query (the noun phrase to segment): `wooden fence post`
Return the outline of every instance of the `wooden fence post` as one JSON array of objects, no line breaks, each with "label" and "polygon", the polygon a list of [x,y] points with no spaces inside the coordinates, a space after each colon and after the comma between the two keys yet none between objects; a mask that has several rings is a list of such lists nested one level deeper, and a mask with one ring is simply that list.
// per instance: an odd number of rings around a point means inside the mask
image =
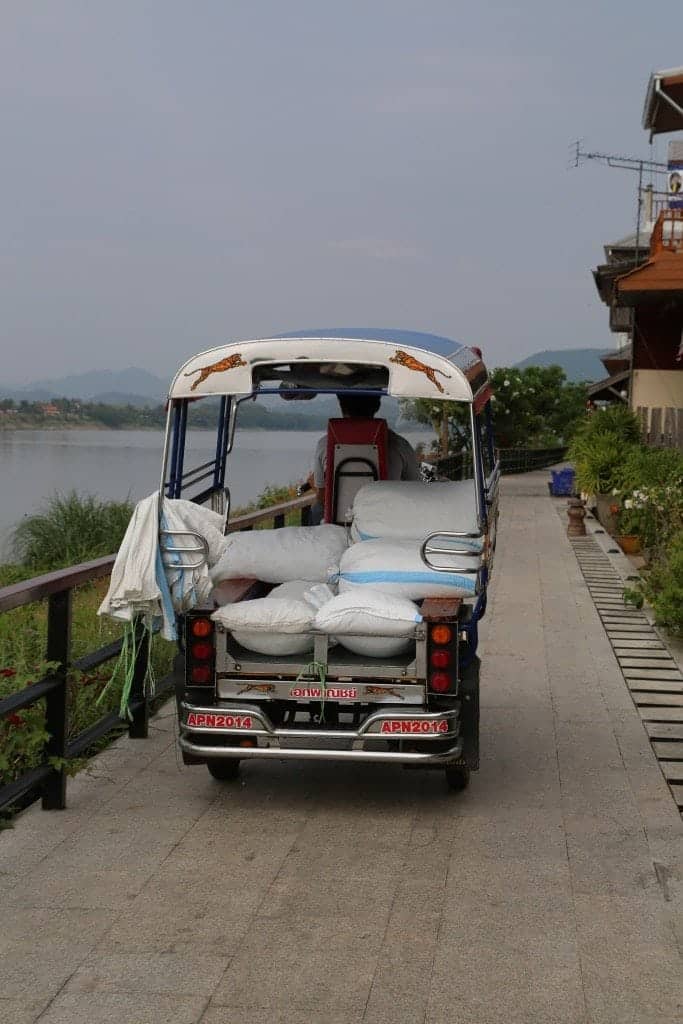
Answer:
[{"label": "wooden fence post", "polygon": [[47,661],[59,663],[52,674],[59,680],[59,685],[46,696],[46,728],[49,735],[45,748],[46,758],[57,758],[61,760],[58,767],[53,767],[43,786],[42,805],[44,809],[64,809],[66,805],[66,773],[63,761],[66,757],[68,728],[68,708],[69,702],[67,676],[70,650],[71,628],[72,590],[65,590],[50,594],[48,602],[47,643]]},{"label": "wooden fence post", "polygon": [[130,711],[132,718],[129,722],[129,738],[144,739],[148,737],[149,708],[149,701],[145,692],[145,680],[148,668],[150,636],[142,621],[138,620],[135,625],[136,633],[136,654],[132,684],[130,694]]}]

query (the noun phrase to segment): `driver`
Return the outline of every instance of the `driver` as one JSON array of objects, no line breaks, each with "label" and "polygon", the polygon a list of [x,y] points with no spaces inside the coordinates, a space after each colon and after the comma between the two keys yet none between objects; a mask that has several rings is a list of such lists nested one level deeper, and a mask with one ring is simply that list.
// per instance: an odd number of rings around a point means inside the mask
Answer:
[{"label": "driver", "polygon": [[[421,479],[419,467],[415,453],[407,440],[389,428],[387,435],[387,479],[394,480],[417,481]],[[373,418],[380,408],[381,396],[344,393],[337,396],[343,418]],[[319,438],[315,451],[313,474],[313,482],[320,507],[324,505],[327,436]]]}]

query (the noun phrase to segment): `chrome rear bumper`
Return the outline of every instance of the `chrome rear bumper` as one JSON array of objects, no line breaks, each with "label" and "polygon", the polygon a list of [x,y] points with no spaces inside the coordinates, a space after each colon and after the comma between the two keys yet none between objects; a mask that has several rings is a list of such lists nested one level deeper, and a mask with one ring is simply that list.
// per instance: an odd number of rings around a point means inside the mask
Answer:
[{"label": "chrome rear bumper", "polygon": [[[262,709],[251,705],[203,708],[182,703],[179,744],[183,751],[198,758],[214,759],[233,758],[243,759],[260,758],[354,761],[433,765],[446,765],[462,757],[463,742],[459,734],[459,711],[426,712],[421,708],[378,711],[372,714],[355,730],[275,728]],[[396,749],[365,749],[366,742],[386,740],[395,745],[420,741],[449,740],[449,746],[445,749],[440,745],[434,752]],[[254,746],[228,745],[210,745],[201,741],[206,736],[254,741]]]}]

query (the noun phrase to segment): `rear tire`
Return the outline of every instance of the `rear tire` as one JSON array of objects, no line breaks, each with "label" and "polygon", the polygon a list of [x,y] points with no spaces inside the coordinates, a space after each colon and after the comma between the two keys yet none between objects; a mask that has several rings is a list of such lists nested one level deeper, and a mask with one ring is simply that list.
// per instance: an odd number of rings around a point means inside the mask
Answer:
[{"label": "rear tire", "polygon": [[227,758],[225,759],[212,759],[207,762],[207,767],[210,774],[214,779],[221,781],[235,781],[239,776],[239,758]]},{"label": "rear tire", "polygon": [[470,772],[468,768],[450,766],[445,769],[446,782],[449,789],[453,791],[462,791],[467,788],[470,780]]}]

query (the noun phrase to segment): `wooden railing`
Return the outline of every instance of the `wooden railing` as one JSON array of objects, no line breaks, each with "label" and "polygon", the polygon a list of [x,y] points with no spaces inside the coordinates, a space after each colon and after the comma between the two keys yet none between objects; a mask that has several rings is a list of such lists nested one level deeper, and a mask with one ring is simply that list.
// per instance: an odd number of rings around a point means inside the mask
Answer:
[{"label": "wooden railing", "polygon": [[271,522],[274,529],[286,526],[288,521],[299,520],[298,525],[310,525],[311,507],[316,501],[316,495],[314,491],[310,491],[305,494],[289,501],[270,506],[264,509],[242,515],[231,519],[227,528],[227,532],[247,531],[265,523]]},{"label": "wooden railing", "polygon": [[[555,447],[551,448],[536,449],[518,448],[502,449],[498,451],[501,473],[507,475],[526,472],[549,467],[565,460],[567,451],[567,447]],[[462,479],[466,475],[472,476],[472,464],[471,455],[464,455],[459,453],[438,460],[436,464],[438,474],[452,480]]]},{"label": "wooden railing", "polygon": [[[0,589],[0,614],[38,602],[47,601],[47,634],[45,660],[58,666],[42,679],[0,700],[0,720],[45,700],[45,729],[48,735],[41,763],[18,778],[0,787],[0,810],[25,806],[42,796],[43,809],[63,809],[66,805],[66,789],[69,760],[83,755],[106,736],[125,725],[116,710],[107,714],[76,736],[69,740],[69,674],[70,670],[89,671],[117,657],[121,653],[122,641],[118,640],[75,660],[71,659],[71,626],[74,588],[109,577],[116,557],[112,555],[41,576]],[[144,685],[148,659],[148,634],[139,626],[133,680],[129,704],[128,735],[134,739],[147,738],[151,702]],[[310,510],[316,499],[314,491],[301,497],[235,518],[229,523],[228,532],[249,530],[270,523],[273,528],[279,528],[296,519],[304,526],[310,521]],[[173,689],[173,677],[170,673],[155,685],[154,699],[165,696]]]},{"label": "wooden railing", "polygon": [[520,473],[546,468],[564,461],[567,453],[567,447],[553,447],[550,448],[533,449],[521,448],[500,449],[499,453],[501,469],[501,474],[506,475]]},{"label": "wooden railing", "polygon": [[[118,656],[121,650],[121,639],[71,662],[71,630],[73,590],[77,587],[106,577],[111,573],[114,555],[43,575],[0,589],[0,614],[43,600],[47,600],[47,635],[45,661],[56,664],[56,668],[42,679],[0,700],[0,719],[32,706],[45,698],[45,727],[48,737],[43,754],[42,763],[15,780],[0,787],[0,810],[17,805],[22,806],[41,795],[44,809],[61,809],[66,805],[66,760],[80,755],[120,723],[118,714],[107,715],[72,740],[68,741],[68,673],[70,669],[88,671]],[[145,638],[141,636],[131,696],[129,734],[133,737],[147,736],[147,702],[142,691],[146,660]]]}]

